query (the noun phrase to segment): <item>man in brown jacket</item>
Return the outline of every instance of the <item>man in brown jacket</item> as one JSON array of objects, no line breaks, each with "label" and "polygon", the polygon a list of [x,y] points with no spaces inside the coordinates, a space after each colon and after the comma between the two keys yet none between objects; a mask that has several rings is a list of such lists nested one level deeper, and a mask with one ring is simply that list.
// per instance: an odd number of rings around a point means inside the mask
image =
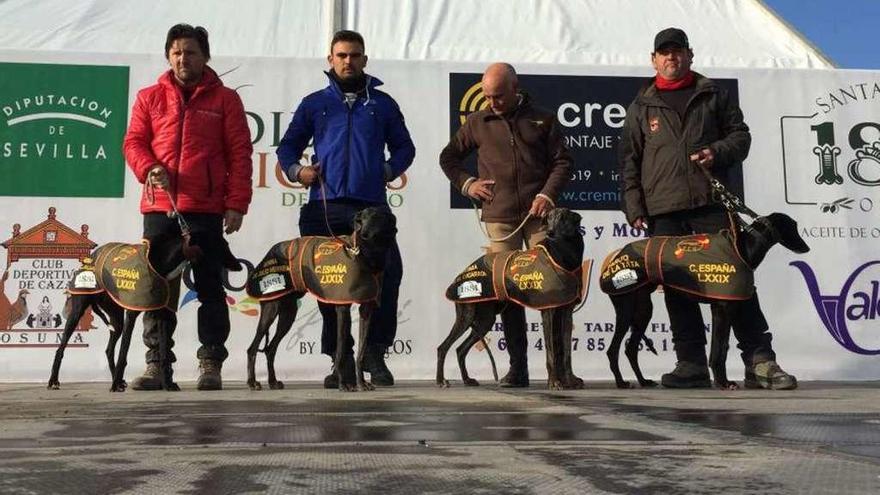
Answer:
[{"label": "man in brown jacket", "polygon": [[[558,127],[555,114],[532,105],[528,95],[519,91],[516,72],[510,64],[496,63],[487,67],[482,79],[482,89],[489,108],[471,114],[440,155],[440,165],[454,187],[470,198],[483,202],[482,219],[492,240],[509,236],[529,216],[522,229],[508,239],[491,242],[490,249],[494,252],[509,251],[533,246],[546,237],[546,228],[540,220],[555,206],[556,198],[570,178],[571,160]],[[501,314],[510,360],[510,370],[500,383],[506,387],[528,387],[527,345],[525,311],[520,305],[509,305]],[[474,177],[463,167],[463,160],[475,150],[478,154],[478,176]]]},{"label": "man in brown jacket", "polygon": [[[724,89],[711,80],[691,70],[693,54],[684,30],[669,28],[657,33],[651,56],[656,75],[639,93],[628,109],[619,148],[622,173],[622,205],[628,221],[634,227],[647,229],[649,235],[685,235],[716,232],[729,227],[727,212],[713,199],[709,183],[698,166],[709,168],[714,176],[725,183],[729,168],[742,162],[748,154],[751,138],[740,109]],[[680,292],[667,289],[664,293],[678,362],[674,371],[663,375],[661,383],[670,388],[710,387],[705,347],[705,329],[699,304]],[[793,389],[797,381],[777,365],[766,320],[755,295],[748,301],[729,304],[728,313],[746,368],[745,387],[752,388]]]}]

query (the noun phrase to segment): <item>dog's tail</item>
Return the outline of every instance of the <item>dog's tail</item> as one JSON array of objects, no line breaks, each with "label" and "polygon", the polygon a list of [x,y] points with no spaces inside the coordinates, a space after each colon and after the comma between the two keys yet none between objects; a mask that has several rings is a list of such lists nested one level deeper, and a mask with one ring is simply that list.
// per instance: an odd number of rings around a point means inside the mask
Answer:
[{"label": "dog's tail", "polygon": [[655,355],[659,355],[653,344],[653,341],[645,335],[643,335],[643,339],[645,343],[646,349],[651,352]]},{"label": "dog's tail", "polygon": [[485,339],[486,338],[481,338],[481,343],[482,341],[483,346],[486,350],[491,364],[493,376],[496,383],[500,380],[499,379],[496,364],[490,347]]}]

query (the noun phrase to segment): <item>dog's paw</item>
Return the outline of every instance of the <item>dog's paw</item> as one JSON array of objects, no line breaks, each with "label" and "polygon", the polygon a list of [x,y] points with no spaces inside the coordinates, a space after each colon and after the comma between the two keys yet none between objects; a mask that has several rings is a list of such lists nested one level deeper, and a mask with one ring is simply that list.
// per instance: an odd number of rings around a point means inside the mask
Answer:
[{"label": "dog's paw", "polygon": [[358,388],[356,383],[348,383],[340,382],[339,386],[339,390],[345,392],[354,392],[358,391]]},{"label": "dog's paw", "polygon": [[567,377],[563,383],[563,389],[583,389],[585,386],[584,380],[572,374]]},{"label": "dog's paw", "polygon": [[367,391],[373,391],[377,388],[370,382],[364,381],[358,385],[358,390],[362,392]]},{"label": "dog's paw", "polygon": [[178,384],[174,382],[170,382],[164,386],[164,390],[171,392],[177,392],[181,391],[181,389]]},{"label": "dog's paw", "polygon": [[248,381],[247,384],[250,390],[255,391],[257,391],[262,390],[262,386],[260,382],[254,380],[252,381]]},{"label": "dog's paw", "polygon": [[633,386],[630,382],[626,381],[619,381],[617,382],[616,383],[616,387],[619,389],[631,389],[634,387]]},{"label": "dog's paw", "polygon": [[273,390],[279,390],[284,389],[284,385],[283,382],[277,380],[275,381],[270,381],[269,384],[269,388]]},{"label": "dog's paw", "polygon": [[658,386],[657,382],[650,380],[647,379],[640,383],[641,388],[657,388]]},{"label": "dog's paw", "polygon": [[451,385],[449,381],[445,379],[438,381],[437,382],[437,386],[441,388],[450,388]]},{"label": "dog's paw", "polygon": [[564,389],[563,384],[560,380],[556,379],[552,379],[554,380],[548,380],[548,389],[553,390],[562,390]]},{"label": "dog's paw", "polygon": [[480,384],[476,379],[470,378],[468,378],[463,380],[463,384],[466,386],[471,387],[475,387],[480,385]]},{"label": "dog's paw", "polygon": [[123,387],[119,384],[113,383],[110,388],[110,392],[123,392],[125,391],[125,387]]},{"label": "dog's paw", "polygon": [[715,385],[718,389],[725,390],[737,390],[741,387],[734,381],[722,380],[724,381],[715,381]]},{"label": "dog's paw", "polygon": [[48,382],[47,389],[50,390],[59,390],[60,388],[60,383],[58,382],[50,382],[49,384]]}]

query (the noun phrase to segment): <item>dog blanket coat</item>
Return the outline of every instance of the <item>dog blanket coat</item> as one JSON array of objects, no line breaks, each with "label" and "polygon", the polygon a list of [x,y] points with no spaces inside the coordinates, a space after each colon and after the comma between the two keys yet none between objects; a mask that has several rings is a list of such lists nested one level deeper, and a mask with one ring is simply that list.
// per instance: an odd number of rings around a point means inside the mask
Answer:
[{"label": "dog blanket coat", "polygon": [[68,286],[68,292],[73,295],[85,295],[106,292],[115,303],[126,309],[140,311],[149,311],[165,307],[176,312],[180,286],[180,276],[168,282],[149,263],[149,243],[144,240],[141,244],[109,243],[98,247],[89,258],[84,258],[82,267],[74,273],[73,279]]},{"label": "dog blanket coat", "polygon": [[558,265],[543,246],[539,245],[532,249],[487,254],[477,259],[457,276],[446,292],[446,297],[456,303],[472,303],[491,300],[504,301],[511,300],[523,306],[538,310],[563,306],[575,303],[579,299],[581,282],[580,267],[573,271],[569,271]]},{"label": "dog blanket coat", "polygon": [[609,295],[618,295],[633,291],[647,284],[661,285],[708,299],[725,300],[748,300],[755,292],[753,271],[743,260],[736,247],[736,235],[727,229],[715,234],[700,234],[688,236],[658,236],[631,243],[608,257],[603,265],[600,277],[600,288]]},{"label": "dog blanket coat", "polygon": [[251,274],[248,280],[246,290],[249,296],[261,301],[273,300],[294,292],[309,292],[322,302],[334,304],[358,304],[377,301],[380,293],[380,274],[371,272],[345,246],[352,244],[350,235],[337,238],[312,236],[299,238],[275,244]]}]

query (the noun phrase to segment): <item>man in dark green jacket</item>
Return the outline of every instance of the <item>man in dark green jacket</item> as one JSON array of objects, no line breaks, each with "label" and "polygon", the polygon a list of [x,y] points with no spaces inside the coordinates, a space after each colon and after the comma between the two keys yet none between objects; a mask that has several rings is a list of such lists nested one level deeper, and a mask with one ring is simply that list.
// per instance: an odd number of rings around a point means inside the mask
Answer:
[{"label": "man in dark green jacket", "polygon": [[[656,35],[651,58],[657,74],[639,93],[628,109],[619,149],[622,181],[622,207],[631,226],[647,230],[649,235],[683,235],[717,232],[729,226],[726,211],[713,199],[710,186],[699,167],[706,167],[722,182],[726,181],[729,169],[741,163],[748,154],[751,138],[740,109],[724,89],[711,80],[691,70],[693,55],[685,31],[669,27]],[[698,303],[679,292],[667,289],[665,296],[678,362],[674,371],[662,376],[662,385],[673,388],[710,387],[705,349],[706,341],[703,319]],[[756,295],[747,301],[731,304],[728,310],[746,369],[746,387],[789,389],[797,387],[795,378],[782,370],[776,363],[767,324]]]}]

